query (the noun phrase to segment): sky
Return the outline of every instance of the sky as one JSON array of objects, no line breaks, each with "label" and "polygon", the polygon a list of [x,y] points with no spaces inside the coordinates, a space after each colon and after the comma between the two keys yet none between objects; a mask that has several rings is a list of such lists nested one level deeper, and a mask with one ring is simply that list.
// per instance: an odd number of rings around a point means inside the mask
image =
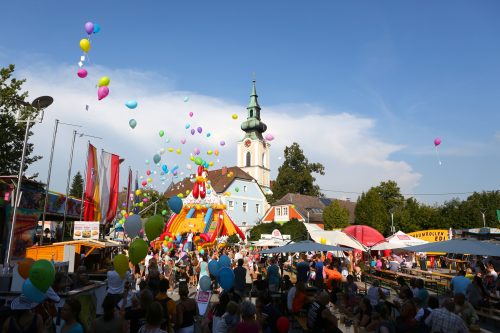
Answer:
[{"label": "sky", "polygon": [[[121,184],[125,184],[126,167],[130,166],[146,179],[146,170],[153,171],[153,185],[161,190],[171,181],[170,174],[162,181],[159,167],[145,163],[163,148],[162,162],[188,175],[189,154],[197,146],[216,168],[236,164],[236,143],[244,134],[238,127],[245,118],[253,78],[256,78],[262,119],[275,139],[271,143],[271,167],[273,178],[282,162],[283,148],[298,141],[310,162],[321,162],[325,167],[325,175],[316,178],[327,197],[355,200],[359,193],[390,179],[398,182],[402,192],[428,204],[441,203],[454,197],[466,198],[470,191],[498,190],[500,186],[500,39],[499,2],[493,1],[375,2],[305,1],[103,1],[69,2],[33,1],[8,1],[2,5],[4,32],[0,36],[0,66],[16,63],[16,77],[28,79],[24,86],[32,98],[43,95],[54,96],[54,104],[47,109],[43,122],[34,127],[35,152],[45,157],[28,168],[28,174],[38,172],[45,182],[55,119],[80,126],[79,132],[104,138],[76,137],[72,174],[84,170],[87,139],[100,149],[118,154],[123,158]],[[61,124],[57,133],[51,189],[65,192],[73,127]],[[78,42],[86,36],[83,25],[88,21],[99,23],[102,31],[91,36],[92,47],[84,64],[90,75],[84,79],[77,78],[78,62],[82,53]],[[111,79],[109,97],[97,101],[96,82],[104,74]],[[136,110],[126,109],[124,102],[133,99],[140,103]],[[189,129],[203,127],[202,134],[190,135]],[[206,150],[221,150],[218,157],[206,155]],[[134,117],[138,125],[133,131],[127,124]],[[438,136],[443,142],[436,150],[433,143]],[[169,153],[167,148],[182,149],[182,154]],[[161,139],[158,134],[161,129],[167,133]]]}]

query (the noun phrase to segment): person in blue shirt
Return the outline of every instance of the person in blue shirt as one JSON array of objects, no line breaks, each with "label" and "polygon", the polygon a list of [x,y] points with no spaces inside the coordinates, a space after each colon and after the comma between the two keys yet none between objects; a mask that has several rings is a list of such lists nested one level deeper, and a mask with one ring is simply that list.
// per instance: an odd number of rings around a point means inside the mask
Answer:
[{"label": "person in blue shirt", "polygon": [[310,270],[309,265],[305,260],[306,260],[305,254],[301,254],[300,257],[299,261],[296,265],[297,273],[297,282],[303,282],[307,284],[308,280],[308,274]]},{"label": "person in blue shirt", "polygon": [[64,324],[62,325],[61,332],[70,333],[84,333],[83,326],[80,321],[81,303],[76,299],[70,298],[66,300],[64,305],[61,311],[61,317],[64,321]]},{"label": "person in blue shirt", "polygon": [[315,257],[315,270],[316,274],[315,283],[316,287],[321,288],[323,288],[324,284],[323,277],[323,269],[324,265],[322,260],[321,259],[321,254],[317,254]]},{"label": "person in blue shirt", "polygon": [[471,280],[470,279],[465,277],[465,273],[466,274],[464,270],[460,270],[457,276],[456,276],[452,279],[450,284],[451,290],[452,290],[454,295],[455,295],[459,293],[466,295],[467,287],[471,284]]},{"label": "person in blue shirt", "polygon": [[270,265],[267,270],[267,275],[269,286],[269,290],[272,292],[278,291],[279,287],[280,281],[279,269],[275,262],[275,259],[271,258],[269,262],[271,264]]}]

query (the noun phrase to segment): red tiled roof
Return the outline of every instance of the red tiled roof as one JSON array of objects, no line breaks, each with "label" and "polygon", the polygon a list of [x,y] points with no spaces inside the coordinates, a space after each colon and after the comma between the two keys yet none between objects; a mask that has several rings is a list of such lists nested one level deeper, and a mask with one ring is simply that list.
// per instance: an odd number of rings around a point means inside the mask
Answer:
[{"label": "red tiled roof", "polygon": [[[223,167],[225,168],[210,170],[208,172],[208,179],[212,187],[217,193],[221,193],[226,191],[230,184],[236,179],[241,179],[250,181],[254,180],[254,178],[238,167]],[[193,183],[191,183],[189,177],[187,177],[177,183],[173,184],[164,194],[165,197],[171,197],[177,195],[181,193],[185,195],[186,190],[192,191],[193,187]],[[232,173],[232,178],[227,176]]]}]

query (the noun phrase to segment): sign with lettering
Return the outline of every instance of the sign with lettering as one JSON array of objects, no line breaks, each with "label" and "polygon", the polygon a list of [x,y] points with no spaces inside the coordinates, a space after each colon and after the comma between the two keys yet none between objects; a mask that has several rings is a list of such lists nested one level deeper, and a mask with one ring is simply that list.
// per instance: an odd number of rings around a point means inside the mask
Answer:
[{"label": "sign with lettering", "polygon": [[445,241],[449,239],[449,231],[446,229],[434,229],[436,230],[415,231],[417,232],[408,233],[408,235],[416,238],[430,242],[434,242]]},{"label": "sign with lettering", "polygon": [[202,317],[204,315],[206,311],[212,295],[211,291],[203,291],[199,290],[196,297],[197,306],[198,305],[199,313]]}]

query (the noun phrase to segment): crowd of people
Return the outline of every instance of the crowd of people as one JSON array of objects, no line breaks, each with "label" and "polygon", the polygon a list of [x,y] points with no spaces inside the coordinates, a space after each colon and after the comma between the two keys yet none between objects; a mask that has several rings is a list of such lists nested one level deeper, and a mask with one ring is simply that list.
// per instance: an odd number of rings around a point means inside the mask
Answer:
[{"label": "crowd of people", "polygon": [[[311,332],[340,332],[339,326],[353,327],[355,332],[407,333],[436,332],[466,332],[477,329],[478,317],[476,309],[489,304],[494,294],[500,291],[500,281],[493,262],[475,266],[472,270],[460,272],[451,282],[450,295],[439,299],[428,292],[422,279],[413,279],[408,282],[401,276],[397,279],[398,287],[393,290],[382,288],[376,279],[366,291],[360,275],[370,266],[375,269],[390,269],[390,258],[386,262],[377,257],[370,262],[362,259],[361,255],[351,253],[341,258],[335,257],[330,253],[312,253],[271,256],[262,256],[257,249],[229,247],[215,251],[179,251],[164,252],[151,249],[144,261],[137,265],[132,265],[124,277],[119,275],[110,263],[107,273],[107,293],[102,303],[102,314],[90,324],[80,321],[82,306],[76,298],[66,298],[62,308],[56,308],[60,300],[58,293],[67,290],[69,282],[74,289],[86,285],[89,281],[84,268],[79,268],[70,281],[58,273],[53,286],[47,292],[47,300],[37,303],[20,296],[11,303],[13,311],[3,323],[3,332],[58,332],[68,333],[93,332],[190,333],[194,332],[283,333],[302,319]],[[232,289],[224,290],[218,285],[215,272],[210,272],[210,261],[217,260],[223,254],[229,256],[234,276]],[[205,276],[211,277],[211,291],[216,295],[205,313],[200,315],[195,297],[201,280]]]}]

